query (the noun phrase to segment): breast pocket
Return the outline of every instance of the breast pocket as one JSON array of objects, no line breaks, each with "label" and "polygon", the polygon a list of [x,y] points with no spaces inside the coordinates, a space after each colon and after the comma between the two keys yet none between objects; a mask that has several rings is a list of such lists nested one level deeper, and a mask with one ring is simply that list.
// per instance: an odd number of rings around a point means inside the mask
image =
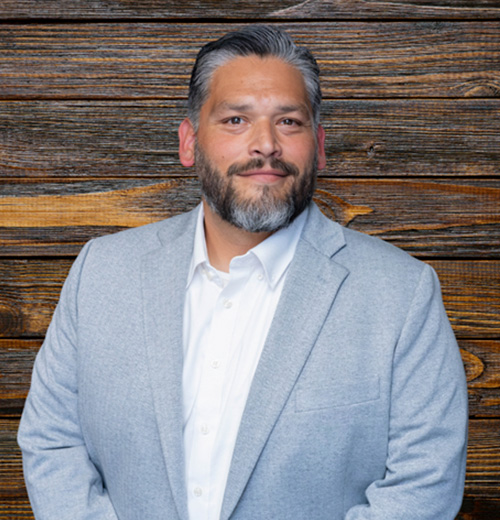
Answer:
[{"label": "breast pocket", "polygon": [[296,392],[295,412],[301,412],[324,409],[334,407],[342,407],[365,403],[379,399],[380,395],[380,385],[379,378],[372,378],[346,382],[332,381],[312,383],[299,383]]}]

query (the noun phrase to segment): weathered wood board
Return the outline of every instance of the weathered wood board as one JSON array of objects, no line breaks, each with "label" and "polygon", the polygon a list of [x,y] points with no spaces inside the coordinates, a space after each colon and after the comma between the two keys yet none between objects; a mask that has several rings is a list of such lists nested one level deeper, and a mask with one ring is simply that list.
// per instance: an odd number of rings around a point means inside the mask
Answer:
[{"label": "weathered wood board", "polygon": [[200,21],[218,19],[234,20],[251,19],[269,20],[276,19],[339,19],[416,18],[445,19],[481,19],[498,18],[500,8],[496,0],[483,0],[479,2],[472,0],[425,0],[417,2],[410,0],[388,0],[381,2],[374,0],[274,0],[240,1],[194,0],[190,2],[180,2],[173,0],[83,0],[76,2],[69,0],[44,0],[44,2],[35,2],[28,0],[4,0],[0,9],[0,18],[25,20],[40,19],[70,20],[77,19],[165,19],[194,19]]},{"label": "weathered wood board", "polygon": [[[0,162],[0,177],[104,177],[181,176],[193,173],[179,165],[177,129],[186,112],[186,102],[181,100],[163,101],[0,101],[0,144],[2,151]],[[324,176],[388,177],[399,176],[497,176],[500,162],[500,100],[494,99],[413,99],[408,100],[326,100],[323,106],[322,119],[327,134],[326,149],[328,164]]]},{"label": "weathered wood board", "polygon": [[[326,215],[344,225],[385,239],[419,257],[465,257],[498,258],[500,251],[500,180],[480,179],[375,179],[321,178],[318,183],[315,200]],[[198,182],[194,177],[147,178],[68,180],[46,181],[33,179],[14,179],[0,183],[0,256],[27,255],[74,255],[88,239],[129,227],[144,225],[192,209],[199,201],[200,194]]]},{"label": "weathered wood board", "polygon": [[[209,40],[246,24],[211,24],[209,38],[192,23],[130,23],[0,25],[0,99],[45,99],[186,98],[190,72],[199,48]],[[276,24],[289,32],[297,42],[313,51],[321,70],[322,91],[325,98],[392,98],[431,97],[435,98],[496,97],[500,96],[500,22],[472,22],[450,23],[392,21],[388,22],[321,22]]]}]

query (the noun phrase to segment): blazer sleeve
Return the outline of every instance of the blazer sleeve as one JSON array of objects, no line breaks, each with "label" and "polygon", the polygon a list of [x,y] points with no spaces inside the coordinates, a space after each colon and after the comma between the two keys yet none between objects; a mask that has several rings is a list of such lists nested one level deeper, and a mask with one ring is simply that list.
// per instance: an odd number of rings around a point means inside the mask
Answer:
[{"label": "blazer sleeve", "polygon": [[461,507],[465,475],[467,432],[467,389],[462,360],[442,302],[439,284],[436,274],[429,266],[425,266],[394,353],[391,393],[389,440],[385,475],[383,479],[373,482],[365,491],[367,503],[354,506],[347,512],[345,520],[399,520],[403,518],[419,520],[453,520]]},{"label": "blazer sleeve", "polygon": [[75,262],[63,287],[60,298],[43,344],[37,356],[33,370],[31,386],[22,417],[18,434],[18,442],[22,450],[24,475],[30,500],[35,516],[38,520],[98,520],[118,520],[99,472],[89,457],[79,422],[78,399],[77,333],[78,308],[77,301],[79,280],[83,263],[90,247],[90,242],[84,248]]}]

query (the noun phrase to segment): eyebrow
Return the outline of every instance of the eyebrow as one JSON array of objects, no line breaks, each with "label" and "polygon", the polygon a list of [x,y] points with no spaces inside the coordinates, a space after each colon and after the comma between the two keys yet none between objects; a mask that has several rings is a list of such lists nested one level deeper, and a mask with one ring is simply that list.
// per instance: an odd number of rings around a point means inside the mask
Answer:
[{"label": "eyebrow", "polygon": [[278,107],[280,112],[286,113],[291,112],[303,112],[308,114],[309,110],[306,105],[302,104],[286,105],[282,105]]},{"label": "eyebrow", "polygon": [[221,110],[243,111],[247,111],[251,108],[251,104],[234,104],[225,101],[221,103],[216,107],[216,111]]},{"label": "eyebrow", "polygon": [[[215,108],[215,112],[222,110],[230,110],[238,112],[244,112],[252,109],[253,105],[251,104],[234,104],[229,102],[223,101],[220,105]],[[297,112],[301,112],[306,114],[310,114],[310,111],[306,105],[299,103],[301,104],[279,105],[278,108],[278,112],[282,113]]]}]

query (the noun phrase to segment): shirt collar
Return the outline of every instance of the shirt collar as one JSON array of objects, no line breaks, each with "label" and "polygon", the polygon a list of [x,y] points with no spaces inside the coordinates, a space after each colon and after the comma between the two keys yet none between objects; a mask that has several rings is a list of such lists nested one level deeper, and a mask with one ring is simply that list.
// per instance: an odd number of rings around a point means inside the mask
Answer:
[{"label": "shirt collar", "polygon": [[198,207],[198,213],[195,231],[193,253],[192,255],[190,268],[188,274],[187,282],[186,286],[189,287],[193,278],[195,272],[198,266],[205,263],[209,265],[208,255],[206,247],[204,228],[204,216],[203,205],[201,202]]},{"label": "shirt collar", "polygon": [[[232,261],[252,255],[256,257],[262,266],[267,281],[271,288],[274,288],[284,274],[293,258],[299,240],[310,208],[306,208],[288,227],[279,230],[250,250],[244,256],[234,258]],[[204,264],[210,265],[207,252],[204,229],[204,216],[203,205],[200,203],[199,207],[195,232],[193,252],[187,280],[187,287],[190,285],[197,267]]]},{"label": "shirt collar", "polygon": [[273,288],[284,274],[292,260],[306,220],[309,209],[307,208],[287,227],[279,230],[249,251],[256,255],[263,267],[269,285]]}]

